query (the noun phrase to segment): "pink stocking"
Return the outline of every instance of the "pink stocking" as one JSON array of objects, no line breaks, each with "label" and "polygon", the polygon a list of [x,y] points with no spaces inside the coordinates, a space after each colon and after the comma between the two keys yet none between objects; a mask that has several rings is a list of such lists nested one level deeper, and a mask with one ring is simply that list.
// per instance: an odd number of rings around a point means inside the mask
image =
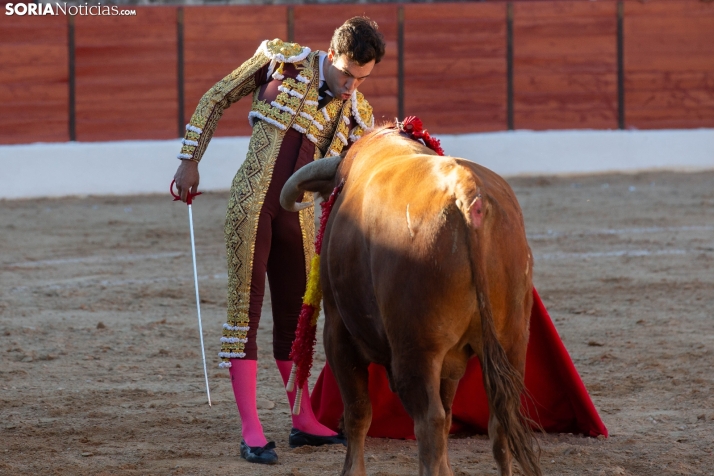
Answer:
[{"label": "pink stocking", "polygon": [[264,435],[261,423],[258,416],[256,404],[257,370],[257,360],[231,359],[230,375],[233,390],[241,420],[243,441],[250,447],[263,446],[268,443]]},{"label": "pink stocking", "polygon": [[[292,421],[293,427],[306,433],[318,436],[333,436],[337,433],[322,425],[316,418],[311,407],[308,388],[306,383],[303,388],[303,393],[301,402],[299,415],[293,415],[291,411]],[[281,374],[282,379],[285,385],[289,378],[293,362],[276,360],[276,363]],[[291,410],[294,404],[296,393],[296,389],[292,392],[287,392]]]}]

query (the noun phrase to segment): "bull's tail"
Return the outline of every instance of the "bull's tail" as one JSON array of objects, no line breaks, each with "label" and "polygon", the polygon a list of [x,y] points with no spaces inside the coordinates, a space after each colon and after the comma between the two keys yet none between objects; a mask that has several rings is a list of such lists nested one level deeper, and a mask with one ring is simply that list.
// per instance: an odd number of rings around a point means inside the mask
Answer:
[{"label": "bull's tail", "polygon": [[457,199],[457,204],[465,218],[469,236],[469,250],[474,283],[478,293],[477,297],[481,320],[482,336],[482,360],[483,380],[488,399],[491,414],[495,416],[504,432],[508,447],[526,475],[537,476],[542,475],[539,463],[540,450],[529,424],[530,419],[521,412],[521,395],[525,389],[523,377],[510,362],[504,349],[498,339],[489,297],[483,242],[484,228],[488,228],[488,205],[483,203],[484,198],[472,189],[469,194]]}]

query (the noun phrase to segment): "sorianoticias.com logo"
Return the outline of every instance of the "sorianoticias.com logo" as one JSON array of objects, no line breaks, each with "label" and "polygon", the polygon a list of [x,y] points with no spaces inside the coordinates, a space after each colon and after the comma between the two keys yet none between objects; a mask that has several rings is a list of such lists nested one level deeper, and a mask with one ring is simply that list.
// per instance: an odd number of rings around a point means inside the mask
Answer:
[{"label": "sorianoticias.com logo", "polygon": [[50,3],[9,3],[5,4],[5,15],[10,16],[14,15],[21,16],[34,15],[38,16],[43,15],[102,16],[136,16],[136,10],[122,9],[115,5],[90,5],[87,3],[80,5],[69,5],[66,3],[55,2],[54,4]]}]

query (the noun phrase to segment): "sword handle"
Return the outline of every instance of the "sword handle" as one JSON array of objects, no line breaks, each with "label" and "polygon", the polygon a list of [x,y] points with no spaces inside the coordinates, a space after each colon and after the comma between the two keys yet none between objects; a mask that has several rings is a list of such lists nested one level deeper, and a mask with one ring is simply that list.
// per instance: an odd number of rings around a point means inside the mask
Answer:
[{"label": "sword handle", "polygon": [[[180,195],[174,192],[174,190],[175,180],[172,180],[170,187],[170,192],[173,198],[173,201],[180,201],[181,199]],[[192,193],[189,191],[187,195],[187,205],[191,205],[194,198],[202,194],[202,192]]]}]

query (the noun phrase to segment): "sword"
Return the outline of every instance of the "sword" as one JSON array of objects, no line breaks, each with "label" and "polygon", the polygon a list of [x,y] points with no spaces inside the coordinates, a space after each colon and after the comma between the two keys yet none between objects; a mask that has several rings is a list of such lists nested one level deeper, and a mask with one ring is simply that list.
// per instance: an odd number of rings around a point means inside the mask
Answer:
[{"label": "sword", "polygon": [[[193,194],[189,191],[187,195],[187,201],[190,231],[192,254],[194,279],[197,311],[201,348],[206,389],[209,407],[213,406],[211,403],[210,390],[208,380],[202,328],[202,324],[199,293],[198,281],[194,232],[192,212],[192,201],[194,197],[202,194],[202,192],[198,192]],[[178,201],[182,198],[174,192],[175,180],[171,182],[170,191],[175,200],[172,201]]]}]

